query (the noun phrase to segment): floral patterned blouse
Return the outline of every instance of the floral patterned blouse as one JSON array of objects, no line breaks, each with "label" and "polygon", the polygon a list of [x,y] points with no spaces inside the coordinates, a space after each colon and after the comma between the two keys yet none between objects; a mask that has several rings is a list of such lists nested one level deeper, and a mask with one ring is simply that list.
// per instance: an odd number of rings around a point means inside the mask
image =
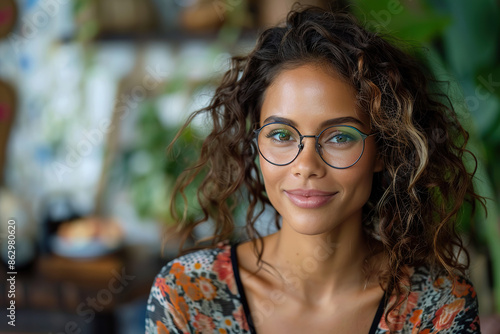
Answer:
[{"label": "floral patterned blouse", "polygon": [[[256,333],[239,275],[235,246],[220,244],[216,248],[197,251],[180,257],[168,263],[155,278],[148,301],[146,320],[146,334],[187,333]],[[463,278],[457,279],[453,288],[449,277],[443,276],[433,279],[426,267],[411,269],[412,291],[399,311],[391,312],[388,318],[396,327],[397,333],[419,334],[442,333],[480,333],[476,293],[471,283]],[[383,298],[374,319],[369,334],[389,333],[383,314],[384,300]]]}]

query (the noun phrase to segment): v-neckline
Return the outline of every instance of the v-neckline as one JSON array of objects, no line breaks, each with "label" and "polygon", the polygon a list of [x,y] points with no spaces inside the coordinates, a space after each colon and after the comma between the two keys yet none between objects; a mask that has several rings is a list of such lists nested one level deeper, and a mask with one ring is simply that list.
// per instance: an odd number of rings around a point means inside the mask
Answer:
[{"label": "v-neckline", "polygon": [[[248,327],[251,334],[257,334],[251,315],[249,305],[241,279],[239,269],[239,264],[236,251],[237,247],[239,243],[230,246],[230,254],[233,273],[237,288],[240,297],[240,301],[243,307],[244,312]],[[384,309],[386,302],[386,294],[384,293],[383,297],[382,297],[371,325],[368,334],[375,334],[382,317]]]}]

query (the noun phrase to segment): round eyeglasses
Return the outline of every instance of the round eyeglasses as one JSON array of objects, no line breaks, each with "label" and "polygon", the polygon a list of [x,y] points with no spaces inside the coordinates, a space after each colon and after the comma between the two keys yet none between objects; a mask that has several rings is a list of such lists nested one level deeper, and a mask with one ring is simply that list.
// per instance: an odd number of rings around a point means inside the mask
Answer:
[{"label": "round eyeglasses", "polygon": [[274,165],[280,166],[284,166],[293,162],[304,148],[303,139],[308,137],[315,138],[315,147],[317,152],[325,163],[331,167],[338,169],[343,169],[351,167],[358,162],[364,151],[365,143],[365,139],[376,133],[366,134],[354,127],[346,125],[338,125],[327,127],[317,135],[302,135],[294,126],[280,122],[271,122],[254,131],[256,136],[257,146],[260,154],[265,160]]}]

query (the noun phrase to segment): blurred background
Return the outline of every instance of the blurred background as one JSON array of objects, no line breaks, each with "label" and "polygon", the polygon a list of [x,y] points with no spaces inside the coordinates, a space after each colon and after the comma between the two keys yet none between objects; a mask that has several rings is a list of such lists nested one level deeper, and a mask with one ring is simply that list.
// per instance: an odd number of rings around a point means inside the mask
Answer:
[{"label": "blurred background", "polygon": [[[283,19],[295,1],[275,0],[0,0],[0,229],[2,270],[0,276],[1,332],[48,333],[143,333],[146,301],[154,276],[177,251],[175,241],[162,245],[163,228],[171,222],[168,203],[169,190],[189,160],[196,156],[196,148],[207,129],[200,119],[182,136],[170,155],[165,150],[179,127],[191,112],[207,105],[232,55],[246,54],[254,46],[258,33]],[[500,161],[500,20],[499,1],[407,0],[334,1],[311,0],[300,3],[347,8],[370,30],[404,39],[409,50],[428,63],[438,78],[449,82],[446,87],[463,124],[471,134],[470,149],[479,157],[476,184],[481,194],[488,197],[488,216],[478,210],[474,224],[464,218],[459,226],[471,250],[471,276],[478,292],[484,333],[498,333],[500,326],[493,317],[500,312],[500,239],[499,235]],[[8,239],[15,224],[16,326],[12,327],[3,315],[12,298],[8,296],[10,287]],[[210,225],[196,230],[196,239],[211,233]],[[195,217],[197,209],[191,207],[189,214]]]}]

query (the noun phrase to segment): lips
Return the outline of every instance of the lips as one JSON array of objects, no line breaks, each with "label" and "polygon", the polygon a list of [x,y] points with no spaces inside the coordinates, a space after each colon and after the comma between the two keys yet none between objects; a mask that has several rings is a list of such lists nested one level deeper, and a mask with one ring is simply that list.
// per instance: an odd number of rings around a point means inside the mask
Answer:
[{"label": "lips", "polygon": [[301,208],[312,209],[321,207],[327,204],[338,192],[326,192],[318,190],[312,189],[294,189],[292,190],[285,190],[284,192],[293,204]]}]

